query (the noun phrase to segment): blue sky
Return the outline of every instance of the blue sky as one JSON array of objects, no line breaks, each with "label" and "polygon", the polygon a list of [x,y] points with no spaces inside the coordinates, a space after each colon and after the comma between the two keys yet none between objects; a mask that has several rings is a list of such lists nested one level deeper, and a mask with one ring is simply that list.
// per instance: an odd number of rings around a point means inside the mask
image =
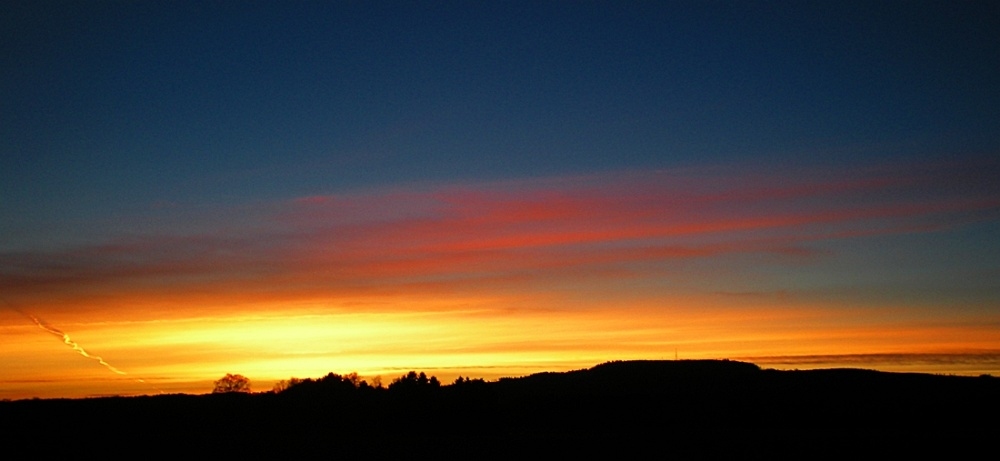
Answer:
[{"label": "blue sky", "polygon": [[160,202],[235,201],[337,191],[403,182],[492,179],[725,162],[853,163],[875,158],[940,157],[993,154],[997,146],[1000,88],[994,67],[1000,46],[993,38],[999,20],[991,3],[851,2],[825,5],[800,2],[499,2],[495,4],[366,2],[174,2],[163,4],[140,2],[32,2],[5,6],[2,133],[4,156],[4,214],[86,213],[110,206],[145,206]]},{"label": "blue sky", "polygon": [[895,331],[924,331],[912,325],[958,322],[976,327],[976,345],[936,342],[923,349],[910,340],[874,347],[873,353],[999,349],[1000,159],[1000,8],[993,2],[262,2],[105,2],[39,1],[0,4],[0,284],[7,302],[40,315],[91,310],[95,299],[107,301],[101,312],[128,316],[137,298],[162,306],[179,293],[240,306],[242,284],[271,287],[265,298],[293,304],[307,297],[363,296],[362,285],[447,303],[474,293],[521,294],[531,307],[564,306],[574,298],[605,305],[673,305],[681,294],[692,294],[700,305],[750,303],[760,294],[792,311],[869,312],[877,319],[898,308],[900,324],[872,322]]}]

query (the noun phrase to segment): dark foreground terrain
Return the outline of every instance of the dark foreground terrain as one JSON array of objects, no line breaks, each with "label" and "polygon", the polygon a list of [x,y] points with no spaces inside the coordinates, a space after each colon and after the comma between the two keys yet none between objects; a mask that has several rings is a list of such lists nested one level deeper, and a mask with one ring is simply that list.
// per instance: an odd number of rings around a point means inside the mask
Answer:
[{"label": "dark foreground terrain", "polygon": [[751,458],[829,455],[860,456],[914,454],[945,449],[950,455],[994,452],[1000,441],[1000,378],[888,373],[850,369],[802,371],[761,370],[754,364],[730,361],[642,361],[606,363],[587,370],[540,374],[495,382],[469,381],[440,386],[414,381],[384,389],[352,384],[336,375],[294,386],[281,393],[189,395],[0,402],[0,428],[7,454],[18,448],[44,454],[112,454],[147,457],[212,455],[260,457],[318,456],[324,458],[405,456],[415,458],[492,458],[582,455],[608,455],[618,459],[634,455],[653,458],[738,456]]}]

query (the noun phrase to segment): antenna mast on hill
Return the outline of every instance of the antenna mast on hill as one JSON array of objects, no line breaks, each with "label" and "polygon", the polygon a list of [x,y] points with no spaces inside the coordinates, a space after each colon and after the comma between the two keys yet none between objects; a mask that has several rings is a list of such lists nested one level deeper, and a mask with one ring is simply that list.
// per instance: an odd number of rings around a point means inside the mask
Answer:
[{"label": "antenna mast on hill", "polygon": [[677,361],[678,360],[677,349],[676,347],[675,350],[675,359],[673,360]]}]

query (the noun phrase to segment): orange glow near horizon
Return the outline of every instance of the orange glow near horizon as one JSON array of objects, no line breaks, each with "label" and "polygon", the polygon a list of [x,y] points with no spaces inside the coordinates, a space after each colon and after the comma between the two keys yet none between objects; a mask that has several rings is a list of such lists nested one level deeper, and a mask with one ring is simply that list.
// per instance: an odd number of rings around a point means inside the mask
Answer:
[{"label": "orange glow near horizon", "polygon": [[[0,398],[53,397],[210,391],[212,381],[230,372],[250,377],[256,390],[266,390],[277,380],[354,372],[388,381],[410,370],[422,370],[450,383],[457,375],[488,378],[584,368],[609,360],[650,359],[760,358],[760,364],[788,368],[830,365],[964,374],[1000,372],[1000,317],[987,285],[953,289],[994,269],[965,265],[971,251],[957,239],[939,239],[968,225],[991,222],[1000,202],[983,188],[941,187],[942,193],[928,195],[939,177],[878,170],[842,179],[823,174],[778,176],[709,171],[687,176],[674,172],[633,173],[333,196],[307,197],[240,208],[237,221],[220,211],[160,218],[200,229],[187,232],[165,230],[123,237],[62,249],[0,253],[3,306],[0,315]],[[78,346],[128,375],[121,376],[70,349],[53,331],[66,332]],[[19,310],[51,327],[45,332]]]},{"label": "orange glow near horizon", "polygon": [[[27,322],[3,327],[6,348],[16,347],[18,359],[4,374],[0,398],[51,397],[78,397],[102,394],[153,394],[163,392],[208,393],[212,381],[229,372],[250,376],[257,390],[267,390],[276,381],[293,377],[318,377],[330,372],[356,372],[366,377],[382,376],[385,383],[410,369],[428,371],[448,383],[459,375],[489,378],[584,368],[613,359],[685,359],[759,357],[769,366],[808,368],[815,356],[884,353],[965,354],[996,349],[1000,336],[995,329],[962,325],[900,324],[889,320],[900,312],[887,314],[885,319],[868,317],[861,323],[852,313],[834,314],[828,309],[784,305],[733,309],[708,300],[699,305],[687,298],[687,308],[666,310],[653,305],[623,309],[619,306],[576,309],[502,309],[489,304],[462,307],[427,304],[396,312],[328,312],[306,307],[296,312],[275,308],[280,314],[237,314],[202,317],[90,322],[59,317],[78,343],[100,354],[129,374],[120,378],[77,356]],[[942,372],[963,372],[942,362],[933,368]],[[992,355],[985,367],[997,366],[997,354]],[[836,364],[835,357],[827,357],[825,364]],[[798,363],[788,356],[807,357]],[[143,379],[146,386],[129,378]]]}]

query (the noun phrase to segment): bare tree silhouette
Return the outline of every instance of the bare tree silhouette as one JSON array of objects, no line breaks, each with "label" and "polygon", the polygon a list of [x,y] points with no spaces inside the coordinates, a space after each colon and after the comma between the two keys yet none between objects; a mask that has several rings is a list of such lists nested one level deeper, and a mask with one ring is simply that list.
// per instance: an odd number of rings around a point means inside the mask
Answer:
[{"label": "bare tree silhouette", "polygon": [[249,379],[239,374],[227,374],[222,378],[214,382],[213,394],[222,393],[242,392],[247,393],[251,392],[251,384]]}]

